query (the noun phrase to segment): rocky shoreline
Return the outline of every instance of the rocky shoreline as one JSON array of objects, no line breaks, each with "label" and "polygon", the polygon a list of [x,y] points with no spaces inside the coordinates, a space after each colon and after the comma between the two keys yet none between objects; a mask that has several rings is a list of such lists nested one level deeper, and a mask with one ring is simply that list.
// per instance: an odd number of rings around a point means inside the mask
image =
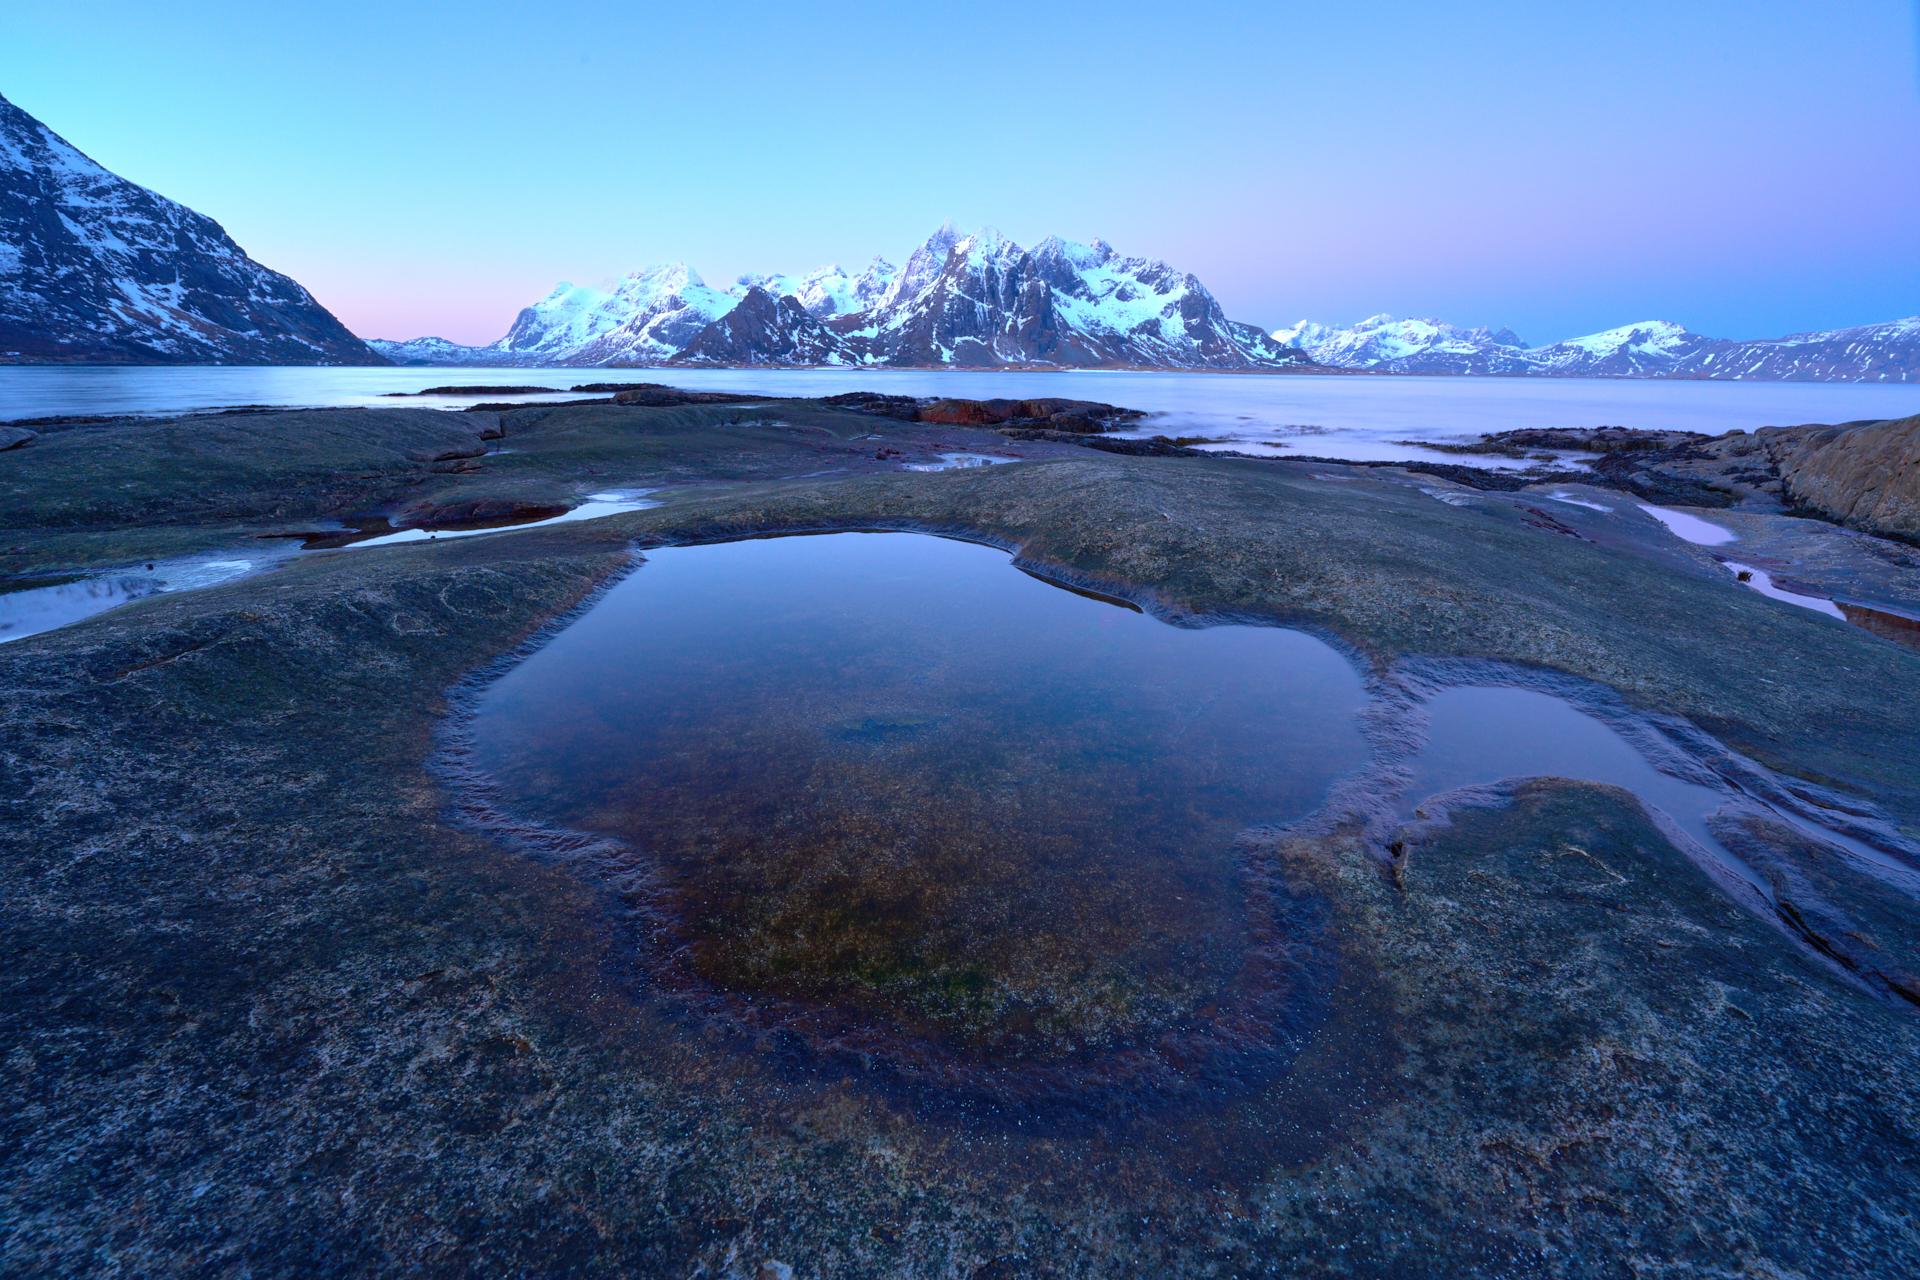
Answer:
[{"label": "rocky shoreline", "polygon": [[[656,508],[490,536],[294,556],[258,576],[147,600],[0,647],[0,905],[15,958],[0,986],[9,1110],[0,1125],[4,1269],[38,1274],[418,1270],[730,1275],[1494,1274],[1813,1274],[1897,1275],[1920,1245],[1913,1217],[1885,1211],[1920,1193],[1916,917],[1906,892],[1779,829],[1740,828],[1771,911],[1732,899],[1623,790],[1548,778],[1478,791],[1404,823],[1350,787],[1312,821],[1244,835],[1248,863],[1327,914],[1325,1013],[1285,1075],[1219,1106],[1144,1106],[1100,1126],[1042,1123],[976,1106],[930,1109],[871,1072],[803,1070],[778,1042],[707,1024],[650,989],[604,886],[466,822],[438,761],[461,697],[662,547],[829,529],[917,530],[991,543],[1054,580],[1120,597],[1182,626],[1246,621],[1303,628],[1349,652],[1377,702],[1380,749],[1417,731],[1413,694],[1456,684],[1522,685],[1737,756],[1793,802],[1839,805],[1893,842],[1920,840],[1920,650],[1762,595],[1635,508],[1636,498],[1710,509],[1779,580],[1891,611],[1920,613],[1920,562],[1903,544],[1853,529],[1905,530],[1911,490],[1859,483],[1912,444],[1914,425],[1794,429],[1738,440],[1510,439],[1491,446],[1596,452],[1592,470],[1484,489],[1431,469],[1110,452],[1125,411],[1074,402],[783,401],[618,388],[614,403],[276,412],[69,426],[0,455],[0,577],[8,587],[170,556],[242,549],[376,519],[398,528],[562,510],[618,485],[653,489]],[[919,473],[903,465],[981,448],[1019,464]]]},{"label": "rocky shoreline", "polygon": [[1577,482],[1592,479],[1651,501],[1815,516],[1871,534],[1920,543],[1920,416],[1896,421],[1763,428],[1713,437],[1678,431],[1652,431],[1613,427],[1574,429],[1522,429],[1491,434],[1465,444],[1423,445],[1458,453],[1518,457],[1541,457],[1541,451],[1592,452],[1591,475],[1565,471],[1544,479]]}]

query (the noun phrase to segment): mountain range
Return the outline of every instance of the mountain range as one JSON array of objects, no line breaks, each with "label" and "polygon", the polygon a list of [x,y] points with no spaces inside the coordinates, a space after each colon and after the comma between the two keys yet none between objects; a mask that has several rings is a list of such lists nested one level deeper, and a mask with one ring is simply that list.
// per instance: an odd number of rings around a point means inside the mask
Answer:
[{"label": "mountain range", "polygon": [[833,265],[803,275],[757,274],[716,290],[684,263],[651,267],[600,288],[563,283],[520,314],[497,342],[473,347],[434,337],[361,342],[297,282],[254,261],[211,219],[110,172],[0,96],[0,362],[668,366],[1087,368],[1484,374],[1906,382],[1920,380],[1920,318],[1759,340],[1711,339],[1666,321],[1649,321],[1533,348],[1510,331],[1378,315],[1346,328],[1304,321],[1270,333],[1230,319],[1199,279],[1157,259],[1123,256],[1099,239],[1084,245],[1051,236],[1028,250],[990,229],[964,234],[945,224],[897,267],[877,256],[855,274]]},{"label": "mountain range", "polygon": [[1382,372],[1432,374],[1517,374],[1604,377],[1667,377],[1707,379],[1902,382],[1920,380],[1920,317],[1834,330],[1800,333],[1773,339],[1737,340],[1704,337],[1668,321],[1646,321],[1533,348],[1508,329],[1465,328],[1430,319],[1399,320],[1380,314],[1344,328],[1304,321],[1273,333],[1275,341],[1300,348],[1320,365]]},{"label": "mountain range", "polygon": [[1028,251],[990,230],[963,236],[947,224],[915,250],[901,269],[876,256],[856,277],[833,265],[802,276],[748,275],[723,290],[710,288],[685,264],[648,268],[600,290],[564,284],[521,313],[503,339],[486,346],[462,346],[437,337],[369,344],[399,364],[730,365],[968,367],[1108,367],[1257,370],[1320,368],[1388,373],[1905,382],[1920,380],[1920,318],[1756,340],[1712,339],[1668,321],[1647,321],[1535,347],[1509,329],[1467,328],[1436,320],[1373,316],[1347,328],[1306,321],[1264,335],[1228,320],[1200,281],[1157,260],[1121,257],[1101,241],[1086,245],[1050,238]]},{"label": "mountain range", "polygon": [[962,235],[949,222],[934,233],[898,268],[876,256],[857,276],[831,265],[802,276],[747,275],[725,289],[713,289],[684,263],[650,267],[600,289],[564,283],[518,315],[506,335],[486,347],[461,347],[438,338],[372,342],[376,350],[401,363],[500,365],[538,364],[644,366],[670,364],[1125,368],[1258,370],[1305,367],[1306,357],[1251,325],[1231,321],[1199,279],[1155,259],[1122,256],[1101,241],[1081,244],[1050,237],[1030,250],[990,229]]},{"label": "mountain range", "polygon": [[213,220],[109,172],[26,112],[0,96],[0,363],[51,362],[325,364],[387,364],[293,280],[254,261]]}]

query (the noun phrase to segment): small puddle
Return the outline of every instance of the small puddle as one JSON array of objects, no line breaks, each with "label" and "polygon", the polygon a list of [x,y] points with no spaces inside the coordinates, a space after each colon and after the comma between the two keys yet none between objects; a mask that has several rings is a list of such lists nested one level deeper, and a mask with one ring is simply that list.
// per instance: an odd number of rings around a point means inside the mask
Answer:
[{"label": "small puddle", "polygon": [[[1747,564],[1725,559],[1719,561],[1742,584],[1764,596],[1845,621],[1850,619],[1831,599],[1791,591],[1776,585],[1769,571]],[[1721,546],[1738,540],[1738,535],[1729,529],[1684,512],[1646,504],[1637,504],[1641,510],[1660,522],[1678,537],[1694,545]],[[1596,504],[1580,503],[1605,510]],[[1562,499],[1555,495],[1556,500],[1577,501],[1573,499]]]},{"label": "small puddle", "polygon": [[1451,791],[1523,778],[1562,777],[1617,786],[1630,791],[1716,858],[1719,871],[1761,887],[1712,834],[1708,820],[1734,798],[1727,791],[1662,772],[1613,728],[1554,696],[1534,690],[1505,687],[1462,687],[1440,690],[1423,705],[1429,723],[1426,742],[1408,763],[1412,781],[1399,806],[1400,817],[1415,817],[1421,803]]},{"label": "small puddle", "polygon": [[1550,500],[1564,504],[1577,506],[1603,513],[1611,513],[1614,508],[1609,505],[1590,500],[1562,491],[1556,491],[1547,495]]},{"label": "small puddle", "polygon": [[358,535],[351,533],[310,539],[308,545],[315,549],[348,548],[356,549],[526,530],[643,510],[660,505],[646,496],[653,490],[621,490],[588,495],[579,505],[553,515],[521,520],[472,522],[403,529],[389,533]]},{"label": "small puddle", "polygon": [[[264,571],[297,554],[290,551],[261,551],[244,558],[216,555],[178,558],[122,569],[0,583],[0,644],[65,627],[148,596],[208,587]],[[646,509],[659,504],[645,496],[652,490],[620,490],[589,495],[580,505],[550,516],[516,522],[478,522],[455,527],[409,529],[371,535],[350,530],[300,536],[303,551],[360,548],[529,529]]]},{"label": "small puddle", "polygon": [[133,601],[158,594],[197,589],[231,581],[257,571],[282,557],[241,558],[194,557],[154,562],[125,569],[58,578],[37,586],[29,579],[0,586],[0,644],[67,626]]},{"label": "small puddle", "polygon": [[1647,504],[1637,504],[1639,509],[1661,523],[1671,532],[1682,539],[1695,545],[1712,546],[1723,545],[1737,540],[1737,535],[1729,529],[1684,512]]},{"label": "small puddle", "polygon": [[1848,620],[1847,615],[1830,599],[1790,591],[1775,584],[1767,570],[1728,560],[1721,563],[1730,571],[1734,573],[1738,581],[1764,596],[1843,620]]},{"label": "small puddle", "polygon": [[904,470],[920,472],[933,472],[957,469],[966,469],[1015,462],[1021,459],[1009,457],[967,452],[951,452],[939,454],[935,462],[906,464]]},{"label": "small puddle", "polygon": [[[1559,777],[1617,786],[1629,791],[1685,837],[1678,843],[1726,886],[1744,883],[1748,900],[1771,912],[1772,895],[1765,881],[1714,833],[1715,817],[1731,813],[1759,814],[1786,823],[1877,878],[1910,894],[1920,893],[1920,866],[1815,819],[1816,808],[1794,809],[1739,788],[1646,725],[1638,729],[1646,740],[1638,745],[1609,724],[1554,695],[1519,687],[1469,686],[1439,690],[1421,706],[1427,721],[1424,743],[1402,765],[1411,780],[1397,807],[1400,818],[1420,816],[1421,807],[1447,792],[1524,778]],[[1827,811],[1823,819],[1844,824],[1844,815]],[[1757,778],[1763,776],[1757,765],[1739,762]]]}]

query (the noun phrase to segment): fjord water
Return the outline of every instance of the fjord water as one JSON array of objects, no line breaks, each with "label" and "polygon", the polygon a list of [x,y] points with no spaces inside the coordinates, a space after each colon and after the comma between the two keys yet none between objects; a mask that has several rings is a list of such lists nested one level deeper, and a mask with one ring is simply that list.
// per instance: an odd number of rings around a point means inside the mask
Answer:
[{"label": "fjord water", "polygon": [[573,385],[594,381],[652,381],[693,388],[804,396],[859,390],[926,396],[1005,397],[1059,396],[1105,401],[1149,412],[1145,432],[1204,437],[1284,453],[1373,460],[1428,456],[1400,441],[1440,440],[1514,428],[1618,425],[1718,433],[1774,425],[1895,418],[1920,412],[1920,387],[1876,384],[1357,375],[1251,375],[1138,372],[997,372],[989,371],[376,368],[252,367],[17,366],[0,368],[0,420],[67,414],[156,414],[239,405],[458,407],[473,397],[390,398],[432,386],[502,384],[551,386],[562,400]]},{"label": "fjord water", "polygon": [[1320,807],[1333,781],[1369,763],[1356,718],[1366,696],[1359,676],[1338,652],[1304,633],[1250,625],[1186,629],[1016,573],[998,550],[911,534],[838,534],[662,550],[481,696],[471,726],[471,763],[497,786],[497,806],[514,818],[611,838],[609,881],[646,884],[634,909],[667,925],[677,981],[716,994],[737,1013],[937,1076],[974,1068],[1067,1072],[1145,1062],[1229,1009],[1257,1007],[1256,1035],[1279,1038],[1307,983],[1290,954],[1309,916],[1244,866],[1234,840],[1246,826],[1295,820]]}]

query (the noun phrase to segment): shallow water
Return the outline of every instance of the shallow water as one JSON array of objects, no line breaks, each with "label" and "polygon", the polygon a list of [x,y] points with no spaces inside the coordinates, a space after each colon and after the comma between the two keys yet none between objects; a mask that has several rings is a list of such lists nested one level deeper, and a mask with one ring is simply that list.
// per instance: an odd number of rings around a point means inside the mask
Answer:
[{"label": "shallow water", "polygon": [[[1376,759],[1360,729],[1375,709],[1355,667],[1321,640],[1283,628],[1230,625],[1185,629],[1013,571],[1002,552],[917,534],[837,534],[663,550],[477,696],[463,756],[497,826],[591,867],[648,937],[653,982],[760,1034],[768,1030],[917,1079],[1032,1096],[1201,1072],[1217,1082],[1257,1059],[1268,1073],[1319,1013],[1337,941],[1324,934],[1324,906],[1297,898],[1238,841],[1247,830],[1326,814],[1336,794],[1410,818],[1428,797],[1514,778],[1560,775],[1631,790],[1718,879],[1755,909],[1767,911],[1767,887],[1714,837],[1716,814],[1763,811],[1827,840],[1805,815],[1769,807],[1652,731],[1636,739],[1551,694],[1513,687],[1450,687],[1405,704]],[[1835,851],[1907,883],[1906,864],[1847,837],[1830,837]]]},{"label": "shallow water", "polygon": [[[1397,806],[1400,817],[1419,815],[1428,801],[1447,792],[1518,779],[1560,777],[1615,786],[1633,793],[1690,856],[1749,905],[1770,913],[1774,896],[1762,877],[1724,844],[1713,828],[1719,817],[1760,816],[1788,825],[1855,866],[1912,896],[1920,895],[1920,851],[1888,829],[1879,832],[1899,854],[1844,831],[1845,815],[1805,802],[1789,802],[1790,788],[1777,787],[1760,767],[1728,754],[1718,767],[1690,756],[1650,724],[1637,725],[1638,744],[1617,728],[1560,697],[1534,689],[1503,686],[1464,686],[1440,690],[1423,702],[1423,743],[1402,765],[1411,779]],[[1758,792],[1746,790],[1747,784],[1766,779]],[[1746,784],[1731,780],[1744,773]]]},{"label": "shallow water", "polygon": [[811,396],[855,390],[930,396],[1008,397],[1061,396],[1104,401],[1149,411],[1145,432],[1210,438],[1297,454],[1366,459],[1424,458],[1485,466],[1502,460],[1438,454],[1399,443],[1408,439],[1447,440],[1511,428],[1619,425],[1719,433],[1762,426],[1899,417],[1920,411],[1920,387],[1898,385],[1535,378],[1189,374],[1133,372],[1012,372],[823,370],[531,369],[17,366],[0,369],[0,420],[62,414],[163,413],[233,405],[454,407],[477,398],[386,398],[386,393],[441,385],[516,384],[553,386],[555,399],[570,397],[567,387],[598,380],[659,382],[694,388]]},{"label": "shallow water", "polygon": [[42,585],[12,584],[14,589],[0,591],[0,644],[67,626],[139,599],[161,593],[202,588],[243,577],[279,556],[262,555],[246,558],[203,556],[164,561],[96,574],[67,577]]},{"label": "shallow water", "polygon": [[686,969],[678,978],[823,1042],[872,1045],[920,1073],[1031,1067],[1068,1073],[1151,1051],[1223,1008],[1252,1004],[1283,1024],[1300,978],[1273,949],[1287,938],[1295,907],[1250,888],[1234,840],[1247,825],[1299,819],[1319,805],[1332,781],[1369,760],[1355,717],[1365,699],[1361,678],[1334,649],[1300,632],[1258,627],[1177,628],[1010,571],[1003,552],[921,536],[846,534],[662,550],[551,642],[484,692],[472,726],[472,758],[512,814],[617,839],[614,874],[658,877],[635,910],[664,913]]},{"label": "shallow water", "polygon": [[907,464],[904,469],[911,471],[930,472],[961,469],[969,469],[1018,461],[1018,458],[969,452],[948,452],[939,454],[935,462]]},{"label": "shallow water", "polygon": [[1791,591],[1775,584],[1770,573],[1763,569],[1729,560],[1721,563],[1749,588],[1769,598],[1791,604],[1844,621],[1847,617],[1831,599]]},{"label": "shallow water", "polygon": [[1737,535],[1725,527],[1682,511],[1641,503],[1639,509],[1663,525],[1676,536],[1695,545],[1710,546],[1723,545],[1737,540]]},{"label": "shallow water", "polygon": [[646,496],[652,490],[620,490],[588,495],[580,504],[559,514],[539,519],[487,524],[464,524],[458,527],[433,527],[411,528],[369,537],[345,540],[340,543],[341,548],[363,548],[507,532],[516,532],[647,509],[659,504]]},{"label": "shallow water", "polygon": [[1506,687],[1462,687],[1440,691],[1423,706],[1428,719],[1427,741],[1408,764],[1413,782],[1401,802],[1401,814],[1411,816],[1422,800],[1453,790],[1530,777],[1564,777],[1618,786],[1632,792],[1735,874],[1746,875],[1711,832],[1709,819],[1736,798],[1726,789],[1685,780],[1659,770],[1615,729],[1559,698],[1536,690]]}]

